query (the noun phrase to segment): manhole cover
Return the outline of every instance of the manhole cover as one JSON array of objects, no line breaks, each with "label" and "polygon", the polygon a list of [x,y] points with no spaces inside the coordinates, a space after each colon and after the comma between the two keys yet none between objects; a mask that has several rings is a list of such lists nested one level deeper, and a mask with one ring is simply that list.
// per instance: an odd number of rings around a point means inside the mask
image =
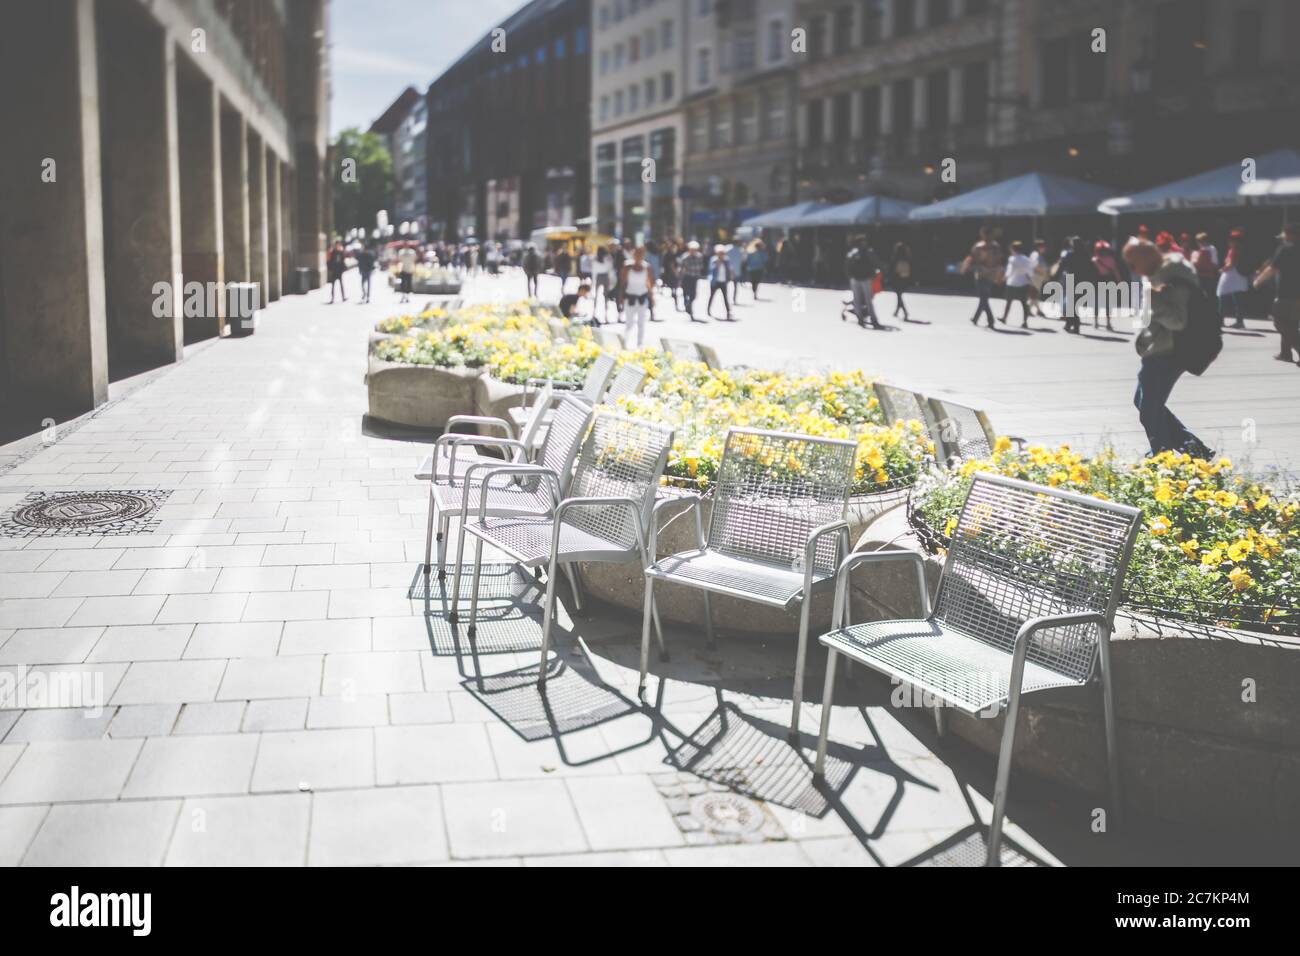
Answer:
[{"label": "manhole cover", "polygon": [[759,805],[753,801],[734,793],[722,792],[708,792],[694,797],[690,803],[690,815],[706,829],[717,834],[740,836],[757,833],[766,824],[766,817]]},{"label": "manhole cover", "polygon": [[0,520],[0,535],[15,536],[74,534],[92,535],[149,533],[158,523],[152,516],[158,506],[170,495],[170,491],[149,490],[145,491],[105,491],[58,493],[32,493]]}]

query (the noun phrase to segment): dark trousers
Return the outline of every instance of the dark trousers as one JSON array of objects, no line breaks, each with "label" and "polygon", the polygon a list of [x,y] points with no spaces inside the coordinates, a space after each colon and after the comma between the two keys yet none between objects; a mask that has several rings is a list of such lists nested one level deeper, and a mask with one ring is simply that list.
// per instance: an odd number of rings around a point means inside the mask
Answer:
[{"label": "dark trousers", "polygon": [[1205,447],[1166,406],[1172,390],[1184,370],[1171,355],[1160,355],[1144,358],[1141,362],[1134,402],[1139,414],[1139,418],[1149,440],[1151,455],[1167,450],[1195,452]]},{"label": "dark trousers", "polygon": [[693,305],[697,295],[698,283],[699,279],[691,277],[682,277],[681,284],[684,310],[693,318]]},{"label": "dark trousers", "polygon": [[370,297],[370,288],[371,276],[368,272],[361,275],[361,291],[363,299],[368,301]]},{"label": "dark trousers", "polygon": [[978,299],[977,308],[971,322],[977,324],[981,314],[986,315],[989,327],[994,327],[994,316],[990,300],[993,288],[993,283],[983,280],[977,280],[975,286]]},{"label": "dark trousers", "polygon": [[526,294],[530,297],[536,297],[538,294],[538,273],[526,273]]},{"label": "dark trousers", "polygon": [[711,282],[710,292],[708,302],[706,308],[706,314],[711,315],[711,309],[714,298],[717,293],[721,292],[725,313],[728,317],[731,311],[726,282]]}]

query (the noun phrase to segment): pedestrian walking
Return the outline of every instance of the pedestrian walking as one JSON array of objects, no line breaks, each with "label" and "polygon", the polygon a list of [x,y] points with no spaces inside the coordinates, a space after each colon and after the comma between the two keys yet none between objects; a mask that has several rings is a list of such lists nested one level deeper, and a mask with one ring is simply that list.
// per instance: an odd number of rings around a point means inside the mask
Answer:
[{"label": "pedestrian walking", "polygon": [[758,292],[759,286],[764,278],[768,263],[768,254],[764,242],[760,239],[756,239],[751,245],[744,260],[745,278],[751,288],[751,294],[755,302],[759,301]]},{"label": "pedestrian walking", "polygon": [[706,271],[706,263],[700,251],[700,244],[692,239],[687,245],[687,251],[680,261],[680,274],[684,309],[691,321],[706,321],[695,317],[693,310],[699,283]]},{"label": "pedestrian walking", "polygon": [[1278,237],[1282,242],[1272,257],[1259,272],[1254,281],[1255,287],[1260,287],[1276,279],[1275,299],[1272,308],[1274,324],[1280,336],[1280,352],[1274,357],[1281,361],[1291,362],[1296,360],[1295,353],[1300,352],[1300,249],[1297,245],[1297,224],[1289,223]]},{"label": "pedestrian walking", "polygon": [[566,245],[562,245],[555,253],[554,262],[554,268],[560,282],[560,291],[563,296],[572,265],[572,257]]},{"label": "pedestrian walking", "polygon": [[1134,274],[1149,279],[1151,292],[1149,322],[1138,335],[1135,344],[1140,360],[1134,403],[1149,443],[1149,455],[1172,449],[1208,459],[1213,453],[1168,409],[1168,400],[1179,378],[1187,371],[1200,375],[1217,354],[1217,349],[1208,346],[1217,327],[1217,317],[1211,300],[1205,297],[1193,271],[1180,256],[1163,254],[1153,243],[1134,237],[1124,247],[1123,258]]},{"label": "pedestrian walking", "polygon": [[1244,298],[1250,287],[1243,245],[1244,236],[1241,230],[1235,229],[1230,232],[1227,246],[1218,278],[1216,292],[1220,305],[1221,318],[1226,320],[1230,312],[1234,319],[1233,329],[1245,329],[1243,309]]},{"label": "pedestrian walking", "polygon": [[1107,330],[1113,332],[1111,305],[1113,284],[1121,281],[1122,277],[1118,263],[1108,241],[1099,240],[1095,243],[1091,261],[1098,283],[1094,300],[1094,328],[1099,328],[1100,315],[1104,309]]},{"label": "pedestrian walking", "polygon": [[371,279],[376,263],[376,257],[372,249],[368,246],[363,246],[357,253],[357,266],[361,284],[361,297],[360,304],[366,304],[370,302],[371,284]]},{"label": "pedestrian walking", "polygon": [[543,267],[542,259],[536,248],[535,244],[530,243],[527,247],[522,260],[522,265],[526,280],[527,297],[535,299],[538,295],[539,275]]},{"label": "pedestrian walking", "polygon": [[664,248],[660,273],[660,277],[664,286],[669,292],[674,308],[679,310],[678,290],[680,284],[678,258],[678,253],[672,241],[666,241]]},{"label": "pedestrian walking", "polygon": [[1029,293],[1032,286],[1033,263],[1031,259],[1024,254],[1024,243],[1018,240],[1011,243],[1010,252],[1004,273],[1006,296],[1005,308],[1000,320],[1004,325],[1008,319],[1013,303],[1019,302],[1022,310],[1022,328],[1029,328]]},{"label": "pedestrian walking", "polygon": [[[608,248],[602,246],[597,249],[592,262],[592,279],[595,291],[593,295],[593,324],[599,324],[603,321],[608,321],[608,310],[611,303],[614,282],[613,261]],[[596,308],[601,309],[598,317]]]},{"label": "pedestrian walking", "polygon": [[646,323],[652,309],[651,300],[656,279],[653,271],[646,262],[644,246],[636,246],[632,253],[631,261],[624,265],[621,275],[620,286],[624,303],[624,312],[630,346],[636,350],[646,345]]},{"label": "pedestrian walking", "polygon": [[585,283],[589,284],[592,277],[593,261],[593,257],[590,249],[584,243],[580,248],[578,257],[577,272],[580,284]]},{"label": "pedestrian walking", "polygon": [[1035,238],[1033,251],[1029,256],[1032,268],[1029,292],[1030,316],[1046,317],[1042,307],[1042,290],[1051,273],[1051,262],[1046,239]]},{"label": "pedestrian walking", "polygon": [[881,270],[878,258],[864,234],[855,237],[845,257],[845,272],[849,280],[852,294],[854,311],[860,326],[865,328],[868,322],[875,328],[881,328],[873,304],[875,279]]},{"label": "pedestrian walking", "polygon": [[731,289],[731,300],[732,304],[738,304],[738,291],[744,270],[745,251],[742,244],[732,243],[726,247],[726,258],[729,266],[728,272]]},{"label": "pedestrian walking", "polygon": [[714,246],[714,258],[709,262],[708,273],[710,289],[708,302],[706,306],[706,316],[712,318],[711,310],[715,295],[721,292],[725,312],[724,321],[734,321],[728,294],[728,286],[733,280],[732,268],[727,253],[727,247],[720,244]]},{"label": "pedestrian walking", "polygon": [[412,290],[414,272],[418,257],[415,250],[410,243],[403,245],[398,254],[399,270],[399,282],[400,302],[404,303],[409,302]]},{"label": "pedestrian walking", "polygon": [[346,302],[346,293],[342,278],[346,268],[346,255],[342,241],[336,239],[327,256],[326,264],[327,278],[330,290],[330,298],[329,303],[333,304],[335,300],[335,284],[337,283],[342,301]]},{"label": "pedestrian walking", "polygon": [[912,254],[907,242],[900,241],[895,244],[891,256],[887,286],[896,296],[896,305],[893,314],[896,318],[901,314],[903,321],[908,321],[910,317],[903,295],[912,285]]},{"label": "pedestrian walking", "polygon": [[[1065,332],[1072,334],[1081,334],[1081,318],[1078,307],[1078,293],[1086,283],[1095,282],[1095,272],[1086,242],[1082,237],[1074,236],[1068,238],[1064,249],[1055,266],[1053,275],[1061,282],[1063,288],[1073,288],[1075,295],[1072,301],[1063,301],[1063,316],[1065,323]],[[1067,277],[1073,277],[1073,282],[1067,282]]]},{"label": "pedestrian walking", "polygon": [[1213,299],[1217,296],[1217,287],[1220,270],[1217,250],[1211,242],[1207,233],[1201,232],[1194,238],[1194,245],[1190,255],[1190,263],[1205,294]]},{"label": "pedestrian walking", "polygon": [[977,308],[971,319],[972,324],[978,325],[980,316],[986,315],[989,329],[994,327],[994,317],[990,300],[994,285],[1002,273],[1003,257],[1000,244],[991,238],[991,233],[988,227],[981,227],[979,231],[979,239],[972,247],[962,267],[963,273],[972,272],[975,283],[975,290],[978,297]]}]

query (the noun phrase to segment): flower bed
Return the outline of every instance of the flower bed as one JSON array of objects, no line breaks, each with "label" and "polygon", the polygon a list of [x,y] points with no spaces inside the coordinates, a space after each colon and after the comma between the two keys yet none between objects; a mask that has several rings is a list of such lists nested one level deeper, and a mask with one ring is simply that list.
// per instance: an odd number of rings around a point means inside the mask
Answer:
[{"label": "flower bed", "polygon": [[1054,450],[1035,446],[1018,452],[1000,439],[991,460],[964,462],[957,471],[928,473],[917,481],[909,507],[909,520],[931,552],[946,546],[974,471],[987,471],[1130,504],[1142,510],[1142,525],[1125,583],[1124,605],[1157,618],[1196,623],[1211,628],[1244,628],[1282,634],[1297,634],[1300,585],[1300,497],[1235,471],[1229,459],[1206,461],[1170,452],[1139,461],[1121,461],[1110,449],[1090,459],[1064,446]]}]

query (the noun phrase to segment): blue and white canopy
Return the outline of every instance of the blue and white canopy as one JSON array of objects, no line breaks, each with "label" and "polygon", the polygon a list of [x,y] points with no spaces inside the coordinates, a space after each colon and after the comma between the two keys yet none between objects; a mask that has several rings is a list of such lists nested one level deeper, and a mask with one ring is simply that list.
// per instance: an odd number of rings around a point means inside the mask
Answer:
[{"label": "blue and white canopy", "polygon": [[804,220],[809,213],[830,207],[826,203],[818,201],[807,201],[770,211],[743,221],[741,226],[759,228],[796,228],[808,225]]},{"label": "blue and white canopy", "polygon": [[888,197],[869,195],[840,205],[825,207],[806,215],[801,225],[814,227],[859,226],[900,223],[908,221],[909,213],[917,204]]},{"label": "blue and white canopy", "polygon": [[910,219],[916,221],[975,218],[1039,217],[1055,215],[1076,215],[1096,212],[1099,203],[1113,192],[1111,188],[1061,175],[1034,172],[976,189],[930,205],[919,206],[910,212]]},{"label": "blue and white canopy", "polygon": [[1113,215],[1174,209],[1217,208],[1259,204],[1283,205],[1300,203],[1300,153],[1293,149],[1279,149],[1254,158],[1251,182],[1244,181],[1247,167],[1244,160],[1230,163],[1212,170],[1145,190],[1131,195],[1108,198],[1097,207],[1101,212]]}]

